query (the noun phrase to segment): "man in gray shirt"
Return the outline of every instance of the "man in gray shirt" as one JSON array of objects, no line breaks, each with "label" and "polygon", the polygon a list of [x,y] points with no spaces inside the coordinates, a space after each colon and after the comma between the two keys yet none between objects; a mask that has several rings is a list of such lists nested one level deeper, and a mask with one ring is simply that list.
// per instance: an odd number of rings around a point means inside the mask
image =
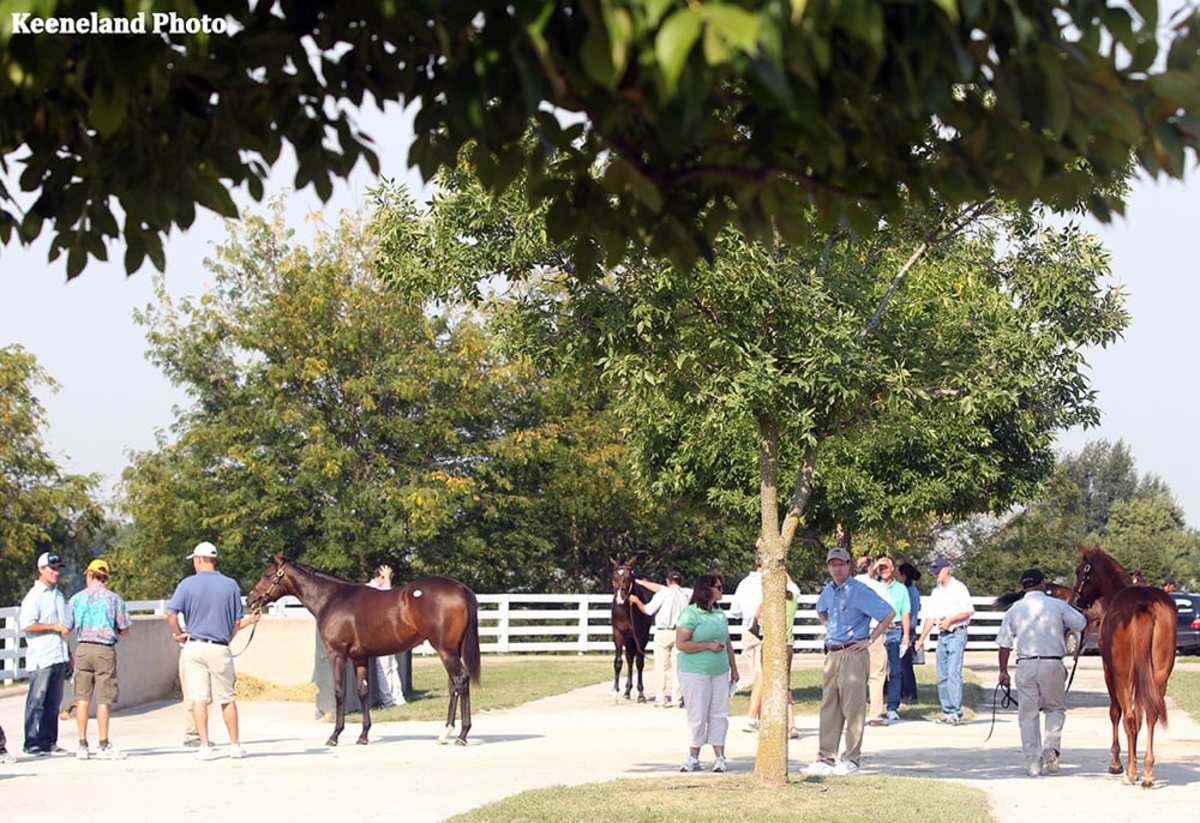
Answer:
[{"label": "man in gray shirt", "polygon": [[[1044,594],[1044,574],[1039,569],[1029,569],[1020,576],[1024,597],[1011,607],[1005,615],[996,639],[999,650],[999,682],[1003,687],[1010,684],[1008,664],[1014,644],[1017,650],[1018,662],[1017,692],[1019,725],[1027,773],[1033,777],[1058,773],[1062,731],[1065,720],[1065,636],[1068,631],[1080,632],[1086,625],[1086,617],[1063,601]],[[1039,712],[1045,712],[1045,740],[1043,745]]]}]

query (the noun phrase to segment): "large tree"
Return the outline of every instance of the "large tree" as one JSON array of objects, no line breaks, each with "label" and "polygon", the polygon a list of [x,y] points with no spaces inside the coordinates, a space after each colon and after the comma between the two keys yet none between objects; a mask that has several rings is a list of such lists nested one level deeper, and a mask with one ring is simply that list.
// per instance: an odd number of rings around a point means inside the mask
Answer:
[{"label": "large tree", "polygon": [[[428,314],[390,288],[374,269],[372,228],[350,220],[301,247],[276,220],[252,219],[233,234],[210,265],[214,287],[197,300],[173,301],[163,292],[139,317],[148,329],[151,357],[192,399],[154,450],[137,455],[123,477],[123,507],[133,526],[118,540],[121,565],[142,569],[133,594],[162,597],[184,571],[183,557],[200,538],[220,544],[225,569],[247,582],[259,574],[264,554],[281,551],[352,579],[365,579],[374,564],[387,560],[402,578],[423,573],[452,574],[483,591],[591,589],[607,571],[609,554],[639,552],[656,573],[677,560],[694,573],[714,564],[742,572],[751,561],[752,533],[722,525],[702,503],[654,500],[642,492],[604,394],[575,374],[538,369],[524,357],[507,355],[494,344],[482,316],[462,311]],[[401,208],[411,230],[404,239],[406,272],[429,267],[419,238],[431,228],[406,200]]]},{"label": "large tree", "polygon": [[46,425],[45,412],[36,394],[40,387],[55,391],[56,385],[31,355],[18,346],[0,347],[0,604],[10,605],[20,600],[36,575],[36,558],[42,551],[54,551],[65,557],[70,567],[62,583],[65,588],[82,577],[82,567],[91,556],[94,540],[104,522],[103,511],[94,498],[97,477],[65,473],[48,452],[41,435]]},{"label": "large tree", "polygon": [[[409,160],[427,178],[457,161],[460,148],[474,140],[476,164],[487,187],[497,193],[525,169],[533,203],[551,203],[546,225],[571,243],[578,263],[643,245],[682,264],[709,254],[731,222],[757,237],[777,231],[792,241],[841,221],[867,231],[879,215],[896,215],[908,201],[974,202],[995,192],[1019,200],[1084,198],[1102,220],[1122,206],[1118,196],[1093,195],[1093,179],[1119,175],[1132,153],[1149,173],[1183,176],[1186,152],[1200,140],[1200,17],[1188,10],[1165,22],[1155,0],[1116,4],[1095,0],[519,0],[508,2],[332,0],[115,0],[99,11],[101,17],[147,15],[153,33],[128,36],[33,33],[44,17],[85,17],[97,9],[91,0],[6,2],[0,32],[0,243],[31,242],[50,227],[52,259],[66,252],[68,276],[78,275],[89,258],[106,258],[106,240],[121,239],[129,272],[147,258],[164,268],[162,238],[171,228],[191,226],[198,205],[232,217],[231,188],[244,185],[256,199],[285,146],[295,151],[297,188],[312,185],[323,199],[361,158],[377,169],[376,157],[351,115],[366,100],[420,105]],[[153,32],[153,13],[219,17],[229,32]],[[590,174],[597,158],[612,159],[602,181]]]},{"label": "large tree", "polygon": [[[520,191],[496,200],[466,173],[447,176],[432,207],[442,265],[418,271],[396,266],[401,287],[441,298],[485,299],[498,281],[518,285],[493,300],[506,306],[509,338],[536,357],[593,365],[612,390],[647,479],[659,493],[700,493],[732,512],[758,517],[764,570],[764,628],[768,643],[765,663],[768,688],[756,771],[774,780],[786,774],[783,566],[797,537],[818,544],[824,534],[908,523],[930,516],[1003,509],[1031,497],[1053,465],[1053,432],[1066,426],[1097,421],[1081,349],[1113,341],[1127,322],[1119,293],[1106,287],[1107,257],[1096,241],[1072,226],[1055,229],[1034,212],[989,202],[947,215],[917,209],[864,238],[837,231],[800,245],[751,243],[734,231],[722,233],[716,262],[680,272],[648,255],[631,255],[595,278],[572,268],[571,248],[540,231],[539,216],[519,210]],[[389,224],[404,238],[406,221],[402,215],[384,221],[382,252],[398,256],[406,246],[387,238]]]}]

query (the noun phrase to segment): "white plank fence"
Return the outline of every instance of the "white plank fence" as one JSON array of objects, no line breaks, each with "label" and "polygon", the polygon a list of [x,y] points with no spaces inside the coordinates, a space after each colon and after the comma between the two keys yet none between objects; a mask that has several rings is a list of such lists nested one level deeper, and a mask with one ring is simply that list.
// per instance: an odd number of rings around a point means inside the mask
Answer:
[{"label": "white plank fence", "polygon": [[[611,594],[478,594],[481,650],[485,653],[587,652],[611,652]],[[24,666],[24,643],[18,628],[18,608],[0,608],[0,684],[6,685],[28,676]],[[992,610],[992,597],[973,597],[977,610],[968,631],[968,649],[995,649],[994,639],[1004,612]],[[817,652],[821,650],[824,631],[814,612],[817,594],[800,596],[795,623],[795,647],[797,651]],[[266,615],[284,618],[310,618],[310,614],[295,598],[288,596],[271,605]],[[127,602],[132,615],[164,615],[166,600]],[[741,649],[741,624],[730,626],[735,648]],[[936,648],[936,631],[927,643],[927,651]],[[427,643],[414,650],[419,653],[433,653]],[[727,609],[732,597],[726,596],[720,605]]]}]

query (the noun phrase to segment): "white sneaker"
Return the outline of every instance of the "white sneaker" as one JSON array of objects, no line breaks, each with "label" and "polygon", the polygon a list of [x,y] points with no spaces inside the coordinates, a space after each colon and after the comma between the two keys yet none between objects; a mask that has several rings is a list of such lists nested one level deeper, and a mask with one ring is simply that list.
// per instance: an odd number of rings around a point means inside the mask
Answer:
[{"label": "white sneaker", "polygon": [[893,710],[889,710],[886,715],[888,722],[895,722],[901,720],[900,716],[897,711]]},{"label": "white sneaker", "polygon": [[1026,770],[1028,775],[1031,777],[1040,777],[1042,774],[1042,765],[1040,762],[1028,765]]},{"label": "white sneaker", "polygon": [[747,721],[743,731],[750,733],[759,731],[760,725],[759,721],[755,719],[751,719]]},{"label": "white sneaker", "polygon": [[5,765],[17,763],[17,759],[13,755],[6,751],[0,752],[0,765]]},{"label": "white sneaker", "polygon": [[100,746],[95,755],[96,759],[107,760],[122,760],[126,758],[126,754],[116,747],[110,744]]},{"label": "white sneaker", "polygon": [[210,746],[205,746],[201,745],[196,751],[194,756],[197,761],[210,761],[216,759],[217,754],[214,748]]},{"label": "white sneaker", "polygon": [[76,759],[81,760],[85,760],[89,759],[90,755],[89,747],[85,744],[81,744],[76,753]]},{"label": "white sneaker", "polygon": [[847,776],[855,774],[859,770],[859,766],[850,761],[844,760],[839,760],[837,764],[833,767],[832,772],[835,776]]},{"label": "white sneaker", "polygon": [[239,743],[235,744],[230,744],[229,751],[229,757],[235,759],[242,759],[246,757],[247,753],[244,747]]},{"label": "white sneaker", "polygon": [[726,758],[722,755],[716,757],[711,771],[721,773],[726,771]]},{"label": "white sneaker", "polygon": [[1059,754],[1052,749],[1048,749],[1043,753],[1044,770],[1046,774],[1054,775],[1060,773]]},{"label": "white sneaker", "polygon": [[695,772],[701,770],[701,763],[697,757],[689,755],[679,770],[682,772]]},{"label": "white sneaker", "polygon": [[803,773],[807,776],[814,777],[826,777],[834,774],[834,766],[824,761],[818,760],[810,764],[805,768]]}]

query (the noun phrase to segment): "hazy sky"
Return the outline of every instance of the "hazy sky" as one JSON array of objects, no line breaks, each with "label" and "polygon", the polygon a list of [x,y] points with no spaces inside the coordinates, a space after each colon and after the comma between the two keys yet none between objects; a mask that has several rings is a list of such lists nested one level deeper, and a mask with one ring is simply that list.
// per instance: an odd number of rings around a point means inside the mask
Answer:
[{"label": "hazy sky", "polygon": [[[71,471],[101,473],[109,489],[127,462],[128,451],[152,448],[156,432],[173,422],[172,407],[187,400],[145,358],[144,330],[132,322],[131,311],[148,303],[152,295],[152,268],[148,263],[130,279],[122,274],[123,249],[110,244],[111,264],[91,264],[77,281],[65,283],[65,255],[53,264],[46,263],[47,237],[32,248],[0,247],[0,346],[16,343],[31,351],[62,388],[56,395],[42,393],[49,419],[47,440],[53,452]],[[1187,184],[1140,181],[1134,187],[1126,218],[1108,227],[1089,222],[1111,252],[1114,277],[1127,288],[1132,322],[1123,340],[1106,350],[1090,352],[1089,360],[1105,417],[1097,430],[1064,432],[1060,446],[1075,451],[1093,437],[1122,438],[1131,444],[1139,469],[1163,476],[1195,526],[1200,522],[1200,473],[1192,446],[1198,417],[1195,406],[1200,398],[1187,364],[1200,354],[1200,281],[1192,267],[1200,225],[1200,182],[1193,177]],[[224,235],[223,221],[200,209],[196,223],[187,233],[176,232],[167,243],[166,284],[173,294],[196,293],[206,288],[202,259]],[[420,179],[406,169],[406,149],[411,135],[410,120],[393,107],[384,115],[372,110],[359,119],[379,144],[384,174],[420,189]],[[289,221],[305,236],[305,215],[321,211],[331,223],[339,209],[364,206],[372,177],[362,163],[350,181],[337,186],[331,203],[322,204],[310,189],[288,198]],[[287,161],[278,168],[266,190],[270,193],[287,192],[295,168]],[[238,205],[257,208],[242,194]]]}]

